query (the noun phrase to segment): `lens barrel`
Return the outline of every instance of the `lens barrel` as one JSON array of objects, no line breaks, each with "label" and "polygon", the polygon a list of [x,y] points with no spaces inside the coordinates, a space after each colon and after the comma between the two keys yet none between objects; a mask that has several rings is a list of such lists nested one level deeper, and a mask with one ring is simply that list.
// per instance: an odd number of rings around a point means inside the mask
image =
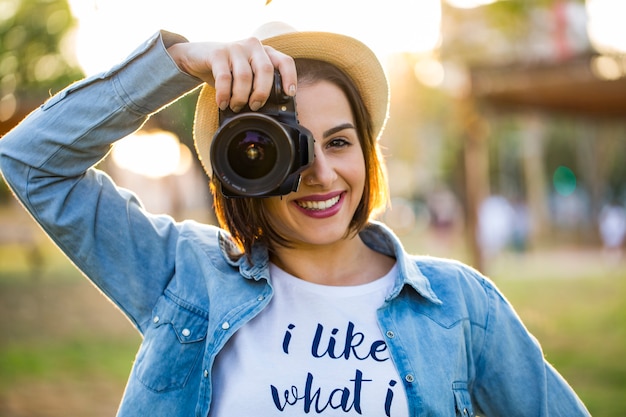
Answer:
[{"label": "lens barrel", "polygon": [[297,159],[295,145],[291,137],[291,128],[264,114],[251,112],[237,115],[232,118],[225,124],[219,128],[214,137],[211,147],[211,164],[223,187],[232,194],[246,196],[266,196],[274,193],[294,170],[293,164]]}]

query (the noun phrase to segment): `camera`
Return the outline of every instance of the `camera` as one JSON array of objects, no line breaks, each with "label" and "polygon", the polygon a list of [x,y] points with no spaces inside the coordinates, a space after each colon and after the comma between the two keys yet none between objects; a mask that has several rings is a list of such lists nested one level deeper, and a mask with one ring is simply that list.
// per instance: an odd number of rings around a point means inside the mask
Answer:
[{"label": "camera", "polygon": [[211,144],[210,157],[213,173],[220,181],[222,194],[227,197],[264,197],[285,195],[297,190],[300,180],[300,173],[313,162],[314,154],[313,145],[314,141],[311,132],[298,123],[295,100],[283,92],[280,74],[275,71],[273,88],[265,105],[257,111],[251,111],[247,105],[238,114],[229,109],[219,112],[219,125]]}]

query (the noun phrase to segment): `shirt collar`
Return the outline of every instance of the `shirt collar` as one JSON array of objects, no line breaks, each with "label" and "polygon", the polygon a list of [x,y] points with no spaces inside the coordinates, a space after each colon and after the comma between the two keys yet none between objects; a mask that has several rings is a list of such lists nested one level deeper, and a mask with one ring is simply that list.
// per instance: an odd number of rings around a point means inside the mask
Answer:
[{"label": "shirt collar", "polygon": [[[432,289],[428,278],[424,276],[415,261],[404,249],[398,237],[386,226],[379,222],[371,221],[359,234],[364,243],[372,249],[396,259],[398,266],[398,275],[393,289],[388,298],[389,299],[395,298],[401,291],[404,286],[408,285],[429,301],[436,304],[443,304]],[[229,235],[222,231],[219,235],[220,248],[225,258],[232,266],[239,267],[240,272],[243,277],[256,280],[264,279],[269,280],[269,253],[267,247],[259,244],[254,245],[250,257],[243,255],[232,241]]]},{"label": "shirt collar", "polygon": [[443,304],[433,290],[427,277],[423,275],[419,267],[413,258],[405,251],[401,242],[397,236],[383,223],[372,221],[360,232],[360,236],[364,243],[374,250],[384,254],[395,258],[398,266],[398,276],[393,289],[388,298],[389,299],[395,298],[400,292],[405,285],[408,285],[429,301],[436,304]]}]

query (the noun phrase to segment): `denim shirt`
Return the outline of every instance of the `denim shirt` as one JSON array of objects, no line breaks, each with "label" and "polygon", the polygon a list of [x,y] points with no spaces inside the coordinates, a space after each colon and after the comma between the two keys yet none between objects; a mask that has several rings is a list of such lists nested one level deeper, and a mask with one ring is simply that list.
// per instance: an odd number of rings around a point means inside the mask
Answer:
[{"label": "denim shirt", "polygon": [[[154,35],[117,67],[72,85],[45,103],[0,141],[0,169],[16,196],[58,246],[85,275],[130,319],[143,338],[117,415],[122,416],[207,416],[211,405],[213,361],[232,335],[266,307],[273,296],[266,247],[254,246],[250,262],[239,254],[226,233],[219,228],[190,221],[177,222],[168,216],[147,213],[133,192],[117,187],[106,174],[92,167],[107,154],[114,141],[138,129],[155,111],[200,85],[199,80],[180,71],[165,49],[185,38],[163,31]],[[471,268],[455,261],[408,255],[395,235],[383,224],[372,222],[359,234],[369,247],[395,258],[400,270],[393,290],[377,313],[380,327],[405,388],[411,416],[589,416],[583,404],[555,369],[545,361],[540,347],[494,284]]]}]

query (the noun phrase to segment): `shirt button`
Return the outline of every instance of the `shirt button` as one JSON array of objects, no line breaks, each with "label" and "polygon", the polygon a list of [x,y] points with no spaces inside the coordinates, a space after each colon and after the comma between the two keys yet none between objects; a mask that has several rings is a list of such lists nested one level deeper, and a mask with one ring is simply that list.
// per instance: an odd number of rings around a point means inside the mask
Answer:
[{"label": "shirt button", "polygon": [[386,336],[390,339],[395,337],[395,333],[392,331],[390,330],[386,332]]},{"label": "shirt button", "polygon": [[408,374],[405,376],[405,380],[410,383],[414,382],[415,379],[413,375],[412,374]]},{"label": "shirt button", "polygon": [[206,379],[209,375],[209,374],[208,370],[204,370],[203,375]]},{"label": "shirt button", "polygon": [[182,330],[182,335],[186,337],[190,336],[191,333],[189,329],[186,328]]},{"label": "shirt button", "polygon": [[263,295],[259,295],[261,296],[258,296],[257,300],[259,301],[263,301],[265,297]]},{"label": "shirt button", "polygon": [[155,316],[153,319],[153,323],[155,323],[155,324],[159,322],[160,319],[159,316]]},{"label": "shirt button", "polygon": [[227,321],[223,323],[221,327],[222,327],[223,330],[228,330],[230,327],[229,321],[228,323]]}]

